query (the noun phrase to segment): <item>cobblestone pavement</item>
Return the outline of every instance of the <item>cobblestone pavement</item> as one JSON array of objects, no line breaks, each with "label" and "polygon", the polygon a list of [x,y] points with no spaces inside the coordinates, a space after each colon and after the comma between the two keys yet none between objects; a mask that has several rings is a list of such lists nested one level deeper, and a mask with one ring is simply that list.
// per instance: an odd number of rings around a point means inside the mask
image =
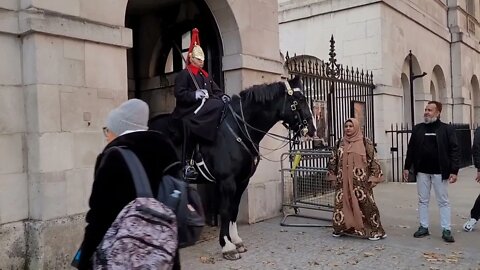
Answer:
[{"label": "cobblestone pavement", "polygon": [[[467,218],[471,207],[480,190],[480,185],[473,181],[476,171],[472,168],[461,170],[459,182],[449,187],[450,198],[452,205],[452,228],[456,243],[444,243],[440,236],[438,209],[432,190],[430,207],[431,217],[430,236],[420,239],[413,238],[412,234],[417,229],[416,188],[415,184],[406,184],[390,183],[379,185],[374,192],[381,212],[383,224],[388,236],[385,240],[373,241],[348,237],[335,238],[331,237],[332,228],[292,227],[280,227],[281,217],[250,225],[239,225],[239,232],[248,248],[247,252],[242,255],[242,259],[235,261],[227,261],[222,258],[217,238],[218,229],[207,228],[208,240],[181,251],[182,269],[341,269],[480,269],[480,225],[475,231],[468,233],[462,231],[461,227]],[[296,222],[293,217],[289,222]]]}]

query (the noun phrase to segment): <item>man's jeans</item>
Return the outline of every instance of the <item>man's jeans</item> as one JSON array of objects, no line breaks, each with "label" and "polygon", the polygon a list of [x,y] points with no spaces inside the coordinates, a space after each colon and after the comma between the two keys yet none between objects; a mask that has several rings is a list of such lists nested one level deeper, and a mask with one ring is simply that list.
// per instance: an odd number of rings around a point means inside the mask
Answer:
[{"label": "man's jeans", "polygon": [[427,228],[429,227],[429,216],[428,209],[430,197],[431,186],[433,185],[434,190],[440,212],[440,220],[442,229],[451,230],[451,210],[447,191],[448,181],[442,179],[441,174],[432,174],[418,173],[416,178],[417,180],[417,188],[419,201],[418,204],[419,217],[421,226]]}]

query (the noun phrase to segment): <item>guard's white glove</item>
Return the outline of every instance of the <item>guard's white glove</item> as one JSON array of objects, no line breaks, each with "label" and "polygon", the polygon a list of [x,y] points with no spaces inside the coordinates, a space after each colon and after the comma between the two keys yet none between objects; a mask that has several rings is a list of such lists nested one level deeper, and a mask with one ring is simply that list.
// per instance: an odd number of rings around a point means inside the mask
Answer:
[{"label": "guard's white glove", "polygon": [[199,100],[204,98],[208,99],[209,98],[208,91],[205,89],[199,89],[195,91],[195,96],[196,100]]},{"label": "guard's white glove", "polygon": [[221,96],[222,101],[225,103],[229,103],[231,100],[230,96],[229,96],[226,94],[225,94]]}]

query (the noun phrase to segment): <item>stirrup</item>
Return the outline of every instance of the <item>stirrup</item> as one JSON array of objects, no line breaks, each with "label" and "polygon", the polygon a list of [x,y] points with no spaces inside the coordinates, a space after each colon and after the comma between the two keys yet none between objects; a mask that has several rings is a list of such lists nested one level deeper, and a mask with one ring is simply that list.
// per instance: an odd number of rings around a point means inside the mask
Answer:
[{"label": "stirrup", "polygon": [[183,172],[185,180],[190,181],[196,181],[198,177],[198,173],[194,166],[188,164],[184,167]]}]

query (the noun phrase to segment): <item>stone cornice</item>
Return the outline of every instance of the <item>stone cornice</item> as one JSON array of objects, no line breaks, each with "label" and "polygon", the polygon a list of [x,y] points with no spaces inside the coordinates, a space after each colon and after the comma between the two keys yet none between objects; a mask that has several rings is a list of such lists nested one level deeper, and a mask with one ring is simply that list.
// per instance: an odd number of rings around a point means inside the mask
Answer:
[{"label": "stone cornice", "polygon": [[269,59],[263,58],[257,56],[244,54],[237,54],[233,55],[227,55],[223,57],[223,71],[226,71],[242,69],[247,69],[260,71],[267,72],[275,74],[283,74],[283,67],[282,63],[278,60]]},{"label": "stone cornice", "polygon": [[[377,4],[381,4],[390,8],[403,15],[436,35],[449,42],[450,42],[450,35],[447,26],[439,23],[427,14],[421,12],[403,1],[395,0],[359,0],[357,1],[340,1],[335,5],[333,1],[324,1],[315,3],[291,4],[282,5],[279,9],[279,22],[280,24],[298,20],[308,19],[309,18],[328,14],[347,10],[355,8]],[[434,3],[439,4],[447,13],[447,8],[443,3],[440,5],[441,2],[435,1]]]},{"label": "stone cornice", "polygon": [[57,36],[111,45],[120,47],[131,48],[133,45],[131,29],[126,28],[122,26],[116,26],[104,24],[87,20],[77,17],[31,8],[23,10],[17,11],[0,10],[0,22],[5,22],[0,24],[0,32],[15,35],[22,37],[35,33],[39,33],[47,35]]},{"label": "stone cornice", "polygon": [[331,0],[329,1],[305,1],[299,4],[295,3],[296,4],[291,3],[280,5],[279,10],[279,24],[286,23],[286,22],[300,20],[308,18],[341,11],[382,2],[384,0],[367,0],[345,1],[341,1],[333,2],[336,0]]}]

